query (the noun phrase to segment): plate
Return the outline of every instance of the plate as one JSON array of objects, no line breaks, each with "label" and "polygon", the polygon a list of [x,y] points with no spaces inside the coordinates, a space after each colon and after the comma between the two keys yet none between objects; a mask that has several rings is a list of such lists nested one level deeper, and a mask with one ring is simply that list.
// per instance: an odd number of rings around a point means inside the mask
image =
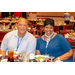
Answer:
[{"label": "plate", "polygon": [[38,59],[49,58],[49,56],[47,55],[36,55],[35,54],[34,59]]},{"label": "plate", "polygon": [[71,38],[67,38],[65,39],[69,39]]},{"label": "plate", "polygon": [[1,62],[7,62],[9,60],[7,59],[2,59]]},{"label": "plate", "polygon": [[75,41],[70,41],[73,43],[75,43]]},{"label": "plate", "polygon": [[48,61],[49,63],[49,55],[35,55],[34,58],[36,61],[41,62],[47,62]]},{"label": "plate", "polygon": [[75,40],[75,38],[71,38],[69,39]]}]

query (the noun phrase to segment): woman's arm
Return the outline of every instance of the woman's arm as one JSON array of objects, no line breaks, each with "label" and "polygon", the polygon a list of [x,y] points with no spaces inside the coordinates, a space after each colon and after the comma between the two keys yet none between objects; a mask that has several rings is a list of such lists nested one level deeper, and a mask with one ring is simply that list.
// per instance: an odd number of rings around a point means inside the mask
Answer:
[{"label": "woman's arm", "polygon": [[38,50],[36,50],[36,55],[41,55],[40,51]]},{"label": "woman's arm", "polygon": [[[72,55],[73,57],[73,50],[71,48],[70,51],[60,56],[59,55],[60,60],[66,60],[69,59]],[[57,58],[53,61],[56,62],[58,58]]]}]

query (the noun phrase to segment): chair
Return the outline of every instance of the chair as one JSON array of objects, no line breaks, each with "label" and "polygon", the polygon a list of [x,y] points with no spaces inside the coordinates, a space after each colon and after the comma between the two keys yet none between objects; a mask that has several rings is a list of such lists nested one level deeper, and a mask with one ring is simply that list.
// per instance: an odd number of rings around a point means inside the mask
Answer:
[{"label": "chair", "polygon": [[3,40],[0,40],[0,44],[2,41]]},{"label": "chair", "polygon": [[36,25],[36,27],[39,31],[40,27],[44,27],[44,25]]},{"label": "chair", "polygon": [[60,33],[59,32],[59,26],[54,26],[54,32]]},{"label": "chair", "polygon": [[6,34],[9,32],[0,32],[0,42],[2,42],[3,38],[5,35]]},{"label": "chair", "polygon": [[73,62],[75,62],[75,49],[73,49]]},{"label": "chair", "polygon": [[75,43],[70,42],[73,40],[71,38],[70,41],[68,39],[69,43],[73,46],[73,62],[75,62]]},{"label": "chair", "polygon": [[29,28],[27,29],[29,33],[30,31],[31,35],[33,33],[32,30],[32,26],[31,25],[27,27]]},{"label": "chair", "polygon": [[10,22],[5,22],[5,26],[6,25],[10,24]]},{"label": "chair", "polygon": [[66,26],[66,29],[68,29],[72,30],[73,24],[70,24]]},{"label": "chair", "polygon": [[43,31],[43,27],[42,25],[39,29],[40,36],[42,36]]}]

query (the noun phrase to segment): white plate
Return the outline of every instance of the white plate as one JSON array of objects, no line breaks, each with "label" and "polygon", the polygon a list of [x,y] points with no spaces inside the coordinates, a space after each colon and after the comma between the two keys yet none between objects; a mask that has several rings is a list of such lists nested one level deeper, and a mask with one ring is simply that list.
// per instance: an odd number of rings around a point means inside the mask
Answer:
[{"label": "white plate", "polygon": [[7,62],[8,59],[4,59],[2,60],[0,61],[2,62]]},{"label": "white plate", "polygon": [[69,38],[73,40],[75,39],[75,38]]},{"label": "white plate", "polygon": [[37,57],[38,58],[40,56],[45,58],[49,58],[49,56],[47,55],[35,55],[34,58]]}]

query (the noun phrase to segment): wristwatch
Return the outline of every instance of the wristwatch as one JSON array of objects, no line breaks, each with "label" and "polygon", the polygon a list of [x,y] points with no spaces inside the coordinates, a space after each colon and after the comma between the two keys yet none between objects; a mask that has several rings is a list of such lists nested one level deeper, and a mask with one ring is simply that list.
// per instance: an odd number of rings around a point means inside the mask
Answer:
[{"label": "wristwatch", "polygon": [[58,60],[60,60],[60,57],[57,57]]}]

